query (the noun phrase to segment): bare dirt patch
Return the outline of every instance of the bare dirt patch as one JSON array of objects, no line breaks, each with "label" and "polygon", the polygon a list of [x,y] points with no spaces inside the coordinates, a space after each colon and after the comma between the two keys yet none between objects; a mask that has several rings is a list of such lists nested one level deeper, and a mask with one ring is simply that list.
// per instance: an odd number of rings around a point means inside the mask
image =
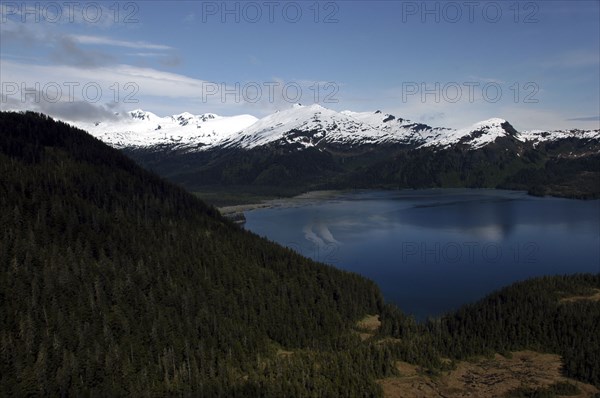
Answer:
[{"label": "bare dirt patch", "polygon": [[559,355],[545,354],[529,351],[514,352],[511,359],[497,354],[492,358],[483,358],[468,362],[458,362],[456,369],[438,376],[432,376],[424,375],[418,367],[404,362],[398,362],[397,366],[400,376],[378,380],[384,391],[384,396],[390,398],[415,398],[444,397],[448,398],[467,397],[504,397],[509,390],[520,387],[546,387],[554,383],[562,381],[568,381],[578,386],[582,393],[576,397],[591,397],[599,391],[596,387],[569,379],[561,375],[561,360]]},{"label": "bare dirt patch", "polygon": [[358,334],[363,341],[375,335],[381,325],[381,322],[378,315],[367,315],[361,320],[357,322],[356,326],[358,330]]},{"label": "bare dirt patch", "polygon": [[580,301],[591,301],[600,302],[600,289],[594,289],[594,293],[590,295],[584,296],[574,296],[561,299],[560,302],[566,303],[570,303]]}]

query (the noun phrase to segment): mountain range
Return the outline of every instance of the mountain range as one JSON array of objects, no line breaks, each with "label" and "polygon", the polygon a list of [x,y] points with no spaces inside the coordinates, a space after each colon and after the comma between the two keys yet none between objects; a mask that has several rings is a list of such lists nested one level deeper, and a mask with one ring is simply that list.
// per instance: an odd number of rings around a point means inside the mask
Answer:
[{"label": "mountain range", "polygon": [[116,148],[141,148],[168,147],[190,151],[201,151],[218,148],[236,148],[249,149],[270,145],[288,145],[298,150],[329,145],[342,146],[350,148],[366,145],[403,145],[414,149],[427,147],[442,148],[458,145],[477,150],[503,137],[512,137],[519,141],[536,144],[570,138],[600,141],[600,130],[535,130],[518,132],[506,119],[494,118],[479,122],[462,129],[434,127],[378,111],[372,112],[335,111],[316,104],[305,106],[296,104],[287,109],[278,111],[261,119],[248,115],[241,115],[225,117],[210,113],[195,115],[187,112],[162,118],[152,113],[138,109],[123,115],[117,115],[117,120],[91,123],[72,123]]},{"label": "mountain range", "polygon": [[391,189],[446,187],[495,188],[525,190],[534,195],[551,195],[575,198],[600,198],[600,130],[542,130],[520,131],[505,119],[494,118],[460,129],[430,126],[378,111],[372,112],[333,111],[316,104],[307,106],[297,104],[259,119],[249,115],[224,117],[211,113],[196,115],[186,113],[165,117],[138,110],[115,116],[116,120],[91,123],[74,123],[79,127],[108,144],[121,150],[140,164],[190,191],[200,193],[202,198],[217,206],[255,200],[247,198],[295,195],[309,190],[332,189]]}]

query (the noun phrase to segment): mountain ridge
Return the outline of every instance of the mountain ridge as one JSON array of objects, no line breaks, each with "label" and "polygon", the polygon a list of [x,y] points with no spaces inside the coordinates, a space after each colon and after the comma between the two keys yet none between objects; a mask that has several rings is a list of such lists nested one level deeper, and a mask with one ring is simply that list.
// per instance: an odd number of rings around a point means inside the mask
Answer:
[{"label": "mountain ridge", "polygon": [[295,104],[287,109],[281,110],[260,119],[250,115],[241,115],[224,117],[211,113],[195,115],[187,112],[163,117],[138,109],[127,113],[128,117],[122,117],[116,121],[90,123],[70,122],[112,146],[119,148],[151,148],[165,146],[192,152],[218,148],[234,148],[249,149],[270,145],[287,145],[296,150],[303,150],[313,146],[333,145],[350,147],[369,145],[400,145],[415,149],[428,147],[445,148],[460,145],[468,149],[480,149],[503,137],[511,137],[523,143],[530,142],[536,145],[544,142],[573,138],[600,140],[600,129],[592,130],[567,129],[557,130],[538,130],[518,131],[504,118],[491,118],[461,129],[434,127],[378,111],[373,112],[335,111],[316,104],[306,106]]},{"label": "mountain ridge", "polygon": [[[250,195],[287,196],[320,189],[460,188],[495,188],[524,190],[534,195],[550,195],[573,198],[600,198],[600,130],[541,130],[519,131],[506,119],[494,118],[476,123],[463,129],[436,128],[379,111],[371,112],[334,111],[315,104],[308,106],[296,105],[258,120],[246,119],[246,129],[200,136],[188,132],[205,131],[210,123],[223,121],[228,126],[236,125],[229,119],[210,114],[198,115],[182,114],[164,118],[172,127],[173,135],[161,140],[155,115],[140,111],[130,116],[139,133],[131,133],[139,145],[126,145],[125,136],[112,134],[103,127],[88,131],[102,140],[109,141],[115,137],[121,140],[116,146],[143,166],[194,192],[228,192],[238,197],[242,191]],[[147,135],[155,140],[144,140]]]}]

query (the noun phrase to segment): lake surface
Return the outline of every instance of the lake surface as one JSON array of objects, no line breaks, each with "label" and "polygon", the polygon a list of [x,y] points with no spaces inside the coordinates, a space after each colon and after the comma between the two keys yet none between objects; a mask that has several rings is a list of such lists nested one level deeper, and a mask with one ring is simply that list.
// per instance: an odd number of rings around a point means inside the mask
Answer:
[{"label": "lake surface", "polygon": [[554,198],[538,198],[512,191],[454,189],[396,191],[364,191],[341,193],[322,199],[294,199],[279,207],[260,209],[247,212],[245,228],[315,259],[342,269],[359,273],[375,281],[380,287],[386,300],[395,304],[418,319],[439,315],[480,298],[501,287],[530,277],[543,275],[600,272],[600,201],[583,201]]}]

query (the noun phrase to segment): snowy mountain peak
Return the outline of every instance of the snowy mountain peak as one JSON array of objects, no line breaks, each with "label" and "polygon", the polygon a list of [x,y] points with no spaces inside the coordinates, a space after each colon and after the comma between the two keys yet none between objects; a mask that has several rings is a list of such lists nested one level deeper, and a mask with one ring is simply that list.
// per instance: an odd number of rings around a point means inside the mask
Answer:
[{"label": "snowy mountain peak", "polygon": [[189,124],[194,124],[198,126],[204,122],[212,119],[216,119],[221,118],[217,115],[212,113],[208,113],[200,115],[194,115],[188,112],[181,113],[183,114],[175,115],[171,116],[172,120],[178,122],[181,126],[185,126]]},{"label": "snowy mountain peak", "polygon": [[523,141],[532,142],[534,146],[536,146],[545,141],[551,141],[559,139],[575,138],[585,140],[595,140],[600,141],[600,129],[590,130],[571,129],[569,130],[556,130],[552,131],[542,130],[535,130],[525,131],[518,133],[518,138]]},{"label": "snowy mountain peak", "polygon": [[132,119],[145,120],[150,120],[158,117],[153,113],[144,111],[140,109],[138,109],[128,112],[128,113]]},{"label": "snowy mountain peak", "polygon": [[449,130],[440,136],[424,144],[423,146],[447,147],[458,144],[466,145],[472,149],[478,149],[494,142],[499,138],[511,136],[516,137],[518,133],[506,119],[496,118],[492,118],[474,124],[467,128],[455,130]]},{"label": "snowy mountain peak", "polygon": [[478,132],[494,135],[500,136],[505,135],[514,135],[517,133],[510,123],[504,119],[498,118],[492,118],[487,120],[476,123],[469,128],[471,133]]},{"label": "snowy mountain peak", "polygon": [[241,115],[229,117],[223,117],[210,113],[199,115],[194,115],[188,112],[165,117],[160,117],[150,112],[139,109],[127,113],[128,117],[123,117],[116,120],[92,123],[78,122],[73,124],[87,131],[94,136],[111,145],[118,148],[133,147],[153,147],[161,145],[169,145],[190,150],[206,149],[222,142],[234,134],[255,123],[258,119],[250,115]]},{"label": "snowy mountain peak", "polygon": [[189,119],[194,117],[194,115],[188,112],[184,112],[178,115],[174,115],[173,117],[179,120],[182,119]]},{"label": "snowy mountain peak", "polygon": [[504,119],[500,118],[495,117],[497,118],[491,118],[487,120],[481,121],[475,124],[474,123],[473,128],[483,127],[482,128],[494,126],[494,127],[499,126],[508,122]]},{"label": "snowy mountain peak", "polygon": [[321,106],[317,103],[306,106],[296,104],[290,108],[267,116],[246,129],[238,136],[228,141],[225,145],[233,147],[250,148],[276,143],[283,143],[290,144],[298,148],[305,148],[317,145],[320,142],[355,145],[376,143],[384,133],[379,130],[352,117]]}]

